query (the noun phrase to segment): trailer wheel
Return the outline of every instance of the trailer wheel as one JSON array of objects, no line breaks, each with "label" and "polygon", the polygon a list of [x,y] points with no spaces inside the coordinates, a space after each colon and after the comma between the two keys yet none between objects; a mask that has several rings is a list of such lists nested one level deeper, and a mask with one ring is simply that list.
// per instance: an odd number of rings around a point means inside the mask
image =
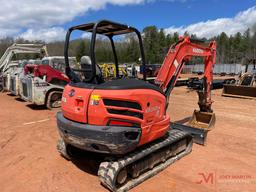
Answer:
[{"label": "trailer wheel", "polygon": [[62,92],[60,91],[54,91],[50,92],[47,98],[47,104],[46,102],[47,108],[51,109],[53,108],[57,108],[61,106],[61,104]]}]

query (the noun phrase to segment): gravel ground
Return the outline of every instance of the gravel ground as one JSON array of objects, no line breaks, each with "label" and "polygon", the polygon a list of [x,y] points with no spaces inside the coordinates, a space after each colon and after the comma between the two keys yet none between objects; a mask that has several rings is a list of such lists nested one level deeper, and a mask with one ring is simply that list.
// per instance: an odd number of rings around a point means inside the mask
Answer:
[{"label": "gravel ground", "polygon": [[[1,122],[0,127],[0,186],[1,192],[33,192],[37,191],[44,192],[52,191],[69,192],[92,191],[108,191],[101,186],[96,175],[99,160],[85,154],[75,162],[67,161],[60,156],[56,150],[56,142],[59,136],[56,127],[55,116],[56,110],[51,111],[44,108],[31,105],[5,93],[0,93],[0,118]],[[157,191],[166,192],[203,192],[207,191],[212,192],[252,192],[256,191],[256,120],[255,116],[256,110],[256,100],[251,100],[221,97],[221,90],[216,90],[212,93],[214,102],[213,108],[217,118],[215,128],[208,135],[207,146],[194,145],[192,153],[170,166],[159,174],[143,183],[131,191],[142,191],[153,192]],[[196,92],[190,92],[184,87],[176,87],[170,99],[170,106],[168,110],[171,116],[172,121],[186,120],[191,116],[194,109],[197,108],[197,96]]]}]

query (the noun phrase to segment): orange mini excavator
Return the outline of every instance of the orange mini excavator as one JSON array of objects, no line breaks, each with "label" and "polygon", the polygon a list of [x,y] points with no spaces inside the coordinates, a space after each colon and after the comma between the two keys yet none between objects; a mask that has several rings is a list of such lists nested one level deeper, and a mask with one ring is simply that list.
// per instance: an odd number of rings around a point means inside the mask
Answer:
[{"label": "orange mini excavator", "polygon": [[[98,153],[105,154],[106,159],[99,166],[98,175],[101,183],[112,191],[124,191],[128,190],[156,174],[177,160],[191,152],[193,140],[191,135],[182,129],[182,124],[175,130],[170,124],[170,117],[166,112],[170,94],[186,61],[190,60],[192,56],[200,56],[205,58],[205,74],[204,89],[199,95],[199,111],[195,111],[189,126],[190,129],[202,129],[214,123],[214,114],[211,108],[211,95],[212,69],[215,62],[216,52],[216,43],[212,42],[205,46],[193,41],[188,37],[183,37],[174,45],[170,49],[159,72],[154,84],[147,83],[144,69],[143,80],[124,78],[119,78],[117,53],[113,36],[134,33],[137,37],[140,50],[142,64],[145,70],[145,59],[141,35],[137,28],[105,20],[97,22],[71,27],[66,34],[65,50],[66,74],[72,81],[64,88],[62,99],[62,111],[57,113],[57,124],[61,138],[57,145],[58,151],[67,159],[72,158],[72,149],[77,148]],[[96,61],[95,50],[96,35],[105,35],[111,42],[116,69],[116,79],[105,82]],[[72,68],[69,64],[68,55],[70,36],[74,30],[91,32],[90,57],[82,56],[79,67]]]}]

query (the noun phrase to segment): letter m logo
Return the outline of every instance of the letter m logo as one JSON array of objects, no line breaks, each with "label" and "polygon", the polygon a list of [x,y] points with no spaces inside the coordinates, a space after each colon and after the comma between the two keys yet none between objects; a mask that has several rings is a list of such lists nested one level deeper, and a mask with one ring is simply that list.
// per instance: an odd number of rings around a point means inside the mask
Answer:
[{"label": "letter m logo", "polygon": [[214,180],[214,174],[212,173],[207,174],[203,173],[198,173],[199,176],[201,176],[201,179],[195,183],[199,184],[203,184],[201,183],[209,184],[207,183],[213,184]]}]

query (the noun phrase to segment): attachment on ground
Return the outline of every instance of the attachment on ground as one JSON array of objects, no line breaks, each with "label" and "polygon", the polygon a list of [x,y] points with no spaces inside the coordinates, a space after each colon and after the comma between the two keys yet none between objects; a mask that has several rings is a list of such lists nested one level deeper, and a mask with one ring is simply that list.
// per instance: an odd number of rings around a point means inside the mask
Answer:
[{"label": "attachment on ground", "polygon": [[247,86],[232,84],[225,84],[223,88],[222,96],[235,97],[240,98],[251,99],[256,98],[256,85],[255,87],[251,86]]},{"label": "attachment on ground", "polygon": [[193,137],[193,141],[198,144],[203,145],[207,144],[206,143],[207,135],[208,131],[209,131],[214,128],[215,122],[216,120],[215,113],[207,112],[202,112],[198,110],[194,110],[193,116],[192,117],[186,125],[175,123],[172,122],[171,124],[171,128],[181,130],[187,132]]}]

